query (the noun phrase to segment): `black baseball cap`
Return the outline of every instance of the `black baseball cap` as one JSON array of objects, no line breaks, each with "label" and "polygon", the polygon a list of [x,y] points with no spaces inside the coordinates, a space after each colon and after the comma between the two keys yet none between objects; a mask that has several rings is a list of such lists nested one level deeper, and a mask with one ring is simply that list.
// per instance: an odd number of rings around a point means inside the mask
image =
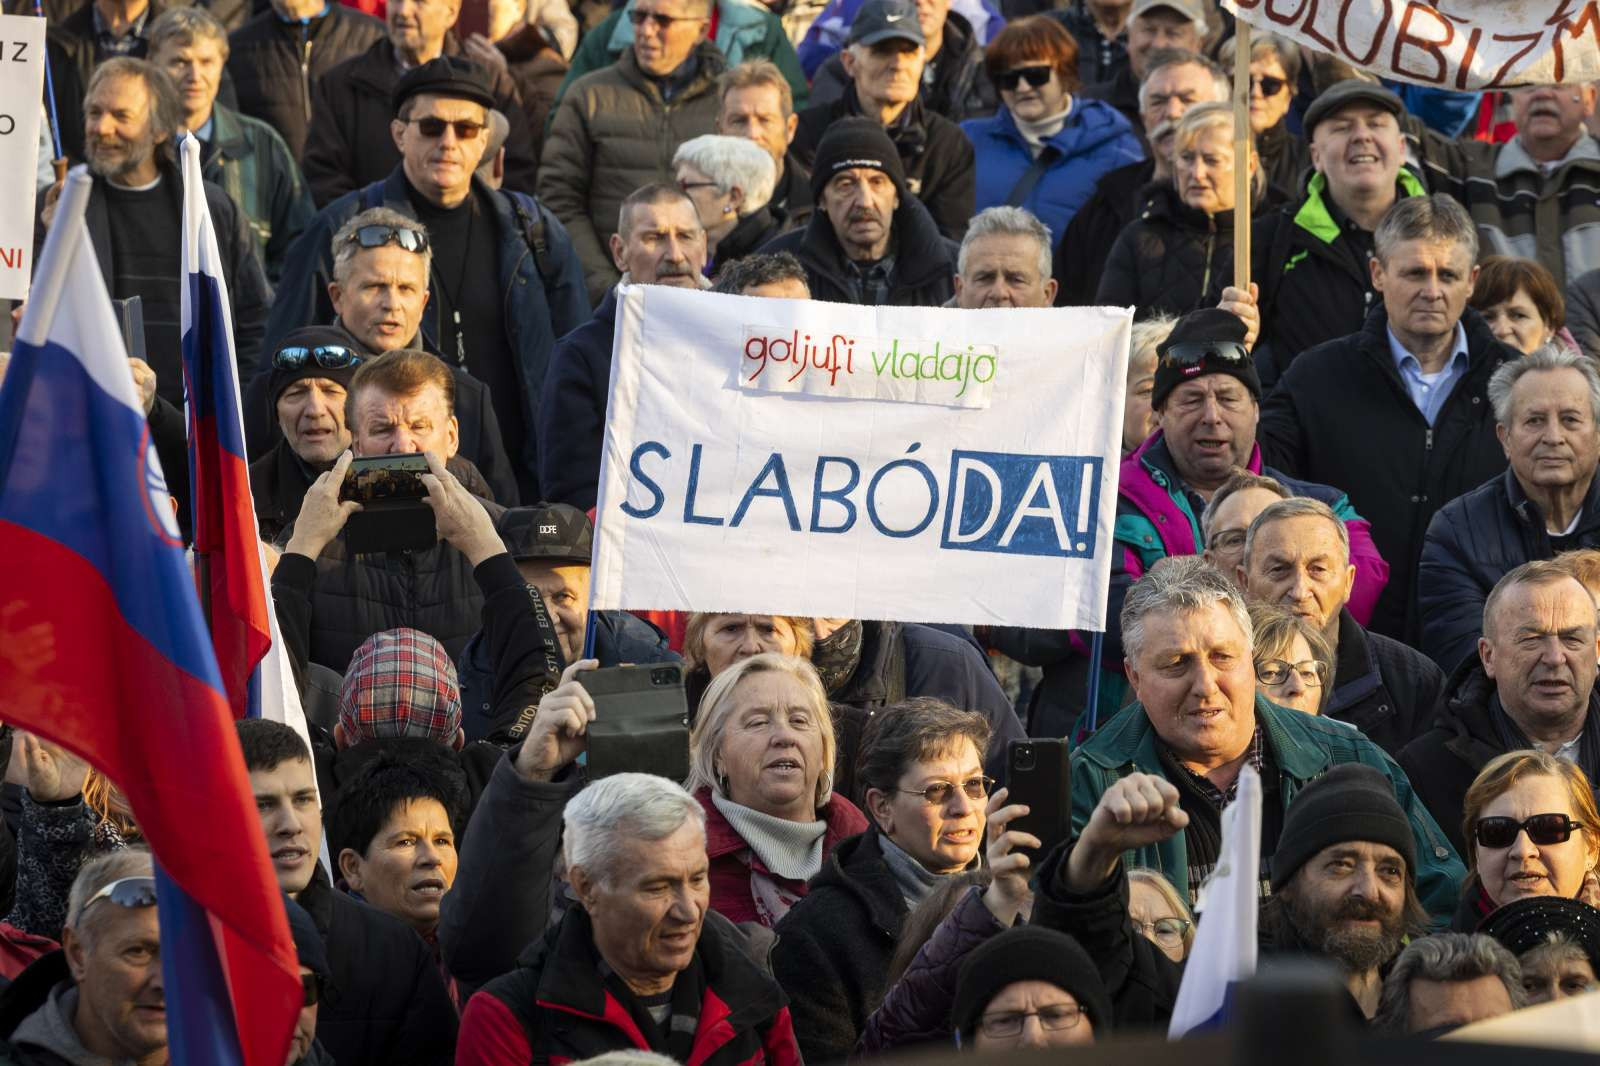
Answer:
[{"label": "black baseball cap", "polygon": [[570,505],[553,503],[507,509],[498,524],[497,530],[514,560],[555,563],[590,564],[592,554],[593,526],[586,513]]},{"label": "black baseball cap", "polygon": [[918,18],[916,5],[908,0],[867,0],[859,10],[851,26],[845,45],[861,44],[870,45],[889,39],[904,39],[919,45],[926,43]]},{"label": "black baseball cap", "polygon": [[414,95],[425,93],[473,101],[487,108],[494,108],[496,103],[489,74],[481,65],[459,56],[442,55],[408,71],[400,78],[391,95],[392,111],[398,115],[404,102]]},{"label": "black baseball cap", "polygon": [[1405,112],[1404,104],[1397,95],[1380,84],[1359,79],[1348,79],[1337,83],[1319,95],[1307,108],[1303,121],[1304,139],[1310,140],[1318,123],[1353,103],[1360,102],[1374,105],[1386,110],[1397,118]]}]

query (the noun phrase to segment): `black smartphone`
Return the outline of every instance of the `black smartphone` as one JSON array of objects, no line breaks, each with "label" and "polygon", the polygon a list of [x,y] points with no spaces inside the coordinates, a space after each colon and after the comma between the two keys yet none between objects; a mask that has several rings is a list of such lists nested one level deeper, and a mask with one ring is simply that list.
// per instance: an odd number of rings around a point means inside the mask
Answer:
[{"label": "black smartphone", "polygon": [[420,476],[429,472],[426,457],[421,452],[354,458],[340,487],[340,499],[359,502],[363,509],[349,517],[345,529],[345,541],[350,552],[356,554],[425,549],[437,542],[436,516],[426,501],[427,490]]},{"label": "black smartphone", "polygon": [[1007,804],[1026,804],[1030,809],[1028,814],[1012,821],[1006,828],[1030,833],[1041,840],[1041,849],[1019,849],[1028,855],[1035,870],[1048,852],[1071,836],[1071,809],[1069,752],[1065,738],[1010,740],[1008,748],[1006,786],[1008,790]]},{"label": "black smartphone", "polygon": [[421,452],[353,458],[340,489],[340,499],[358,502],[364,506],[385,501],[420,500],[426,496],[426,488],[420,477],[430,471],[425,457]]},{"label": "black smartphone", "polygon": [[644,772],[683,782],[689,774],[689,723],[683,666],[679,663],[655,663],[604,668],[577,673],[576,679],[586,688],[595,705],[596,717],[588,729],[587,763],[590,779],[623,772]]}]

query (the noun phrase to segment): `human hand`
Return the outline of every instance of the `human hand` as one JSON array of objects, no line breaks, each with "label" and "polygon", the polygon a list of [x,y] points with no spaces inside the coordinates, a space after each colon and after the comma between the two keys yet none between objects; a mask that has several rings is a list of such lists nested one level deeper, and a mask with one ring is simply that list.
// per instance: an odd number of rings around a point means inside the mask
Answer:
[{"label": "human hand", "polygon": [[144,411],[147,417],[152,411],[156,396],[157,377],[153,369],[142,359],[130,356],[129,363],[133,379],[139,391]]},{"label": "human hand", "polygon": [[294,530],[285,550],[316,560],[324,548],[342,531],[350,515],[362,509],[356,501],[341,501],[338,496],[354,454],[347,449],[338,459],[332,469],[320,475],[308,490],[294,525]]},{"label": "human hand", "polygon": [[89,771],[88,763],[55,744],[43,740],[28,732],[18,731],[15,736],[21,748],[27,775],[27,789],[34,802],[49,803],[62,801],[81,794]]},{"label": "human hand", "polygon": [[1252,350],[1258,338],[1260,326],[1259,295],[1259,286],[1252,282],[1248,293],[1233,286],[1226,287],[1222,292],[1218,308],[1231,313],[1240,318],[1246,326],[1245,346],[1247,350]]},{"label": "human hand", "polygon": [[1009,790],[1000,787],[990,798],[985,812],[989,841],[986,854],[986,862],[992,873],[991,883],[984,895],[985,904],[998,921],[1007,926],[1013,925],[1018,916],[1031,911],[1032,895],[1028,882],[1031,863],[1029,856],[1014,849],[1021,848],[1040,848],[1043,844],[1037,837],[1024,831],[1007,829],[1008,824],[1018,817],[1028,814],[1030,809],[1025,804],[1005,805]]},{"label": "human hand", "polygon": [[1175,786],[1159,776],[1135,773],[1120,779],[1104,792],[1071,853],[1066,872],[1069,891],[1090,893],[1105,881],[1115,869],[1123,852],[1169,839],[1188,824],[1189,818],[1179,805],[1179,794]]},{"label": "human hand", "polygon": [[64,187],[64,182],[58,180],[45,191],[41,216],[41,221],[46,231],[51,226],[61,193]]},{"label": "human hand", "polygon": [[421,480],[427,489],[426,503],[434,510],[438,535],[462,552],[474,567],[491,557],[507,550],[495,529],[493,521],[481,503],[461,485],[458,479],[448,471],[443,460],[433,452],[424,452],[431,473],[421,475]]},{"label": "human hand", "polygon": [[514,766],[520,776],[531,781],[551,781],[558,771],[573,762],[586,747],[588,724],[595,719],[595,707],[591,697],[575,677],[578,672],[599,668],[598,660],[586,659],[571,663],[563,672],[560,685],[542,697],[528,735],[517,754]]}]

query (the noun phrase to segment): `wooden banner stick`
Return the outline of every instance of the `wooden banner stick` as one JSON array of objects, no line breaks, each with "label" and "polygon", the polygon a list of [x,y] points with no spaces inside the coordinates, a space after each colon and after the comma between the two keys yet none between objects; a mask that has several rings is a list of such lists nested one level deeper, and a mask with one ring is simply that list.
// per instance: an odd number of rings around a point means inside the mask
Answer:
[{"label": "wooden banner stick", "polygon": [[1248,293],[1251,277],[1251,176],[1249,163],[1251,150],[1250,115],[1251,83],[1250,69],[1251,53],[1251,27],[1241,19],[1235,19],[1235,55],[1233,92],[1235,201],[1234,216],[1234,286]]}]

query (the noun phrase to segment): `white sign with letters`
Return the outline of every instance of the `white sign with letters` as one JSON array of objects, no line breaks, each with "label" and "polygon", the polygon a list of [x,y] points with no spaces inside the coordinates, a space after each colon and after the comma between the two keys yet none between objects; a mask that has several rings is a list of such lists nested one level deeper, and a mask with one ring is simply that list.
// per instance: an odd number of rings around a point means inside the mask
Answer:
[{"label": "white sign with letters", "polygon": [[35,16],[0,15],[0,206],[0,291],[0,299],[26,299],[30,282],[42,95],[45,72],[46,20]]}]

